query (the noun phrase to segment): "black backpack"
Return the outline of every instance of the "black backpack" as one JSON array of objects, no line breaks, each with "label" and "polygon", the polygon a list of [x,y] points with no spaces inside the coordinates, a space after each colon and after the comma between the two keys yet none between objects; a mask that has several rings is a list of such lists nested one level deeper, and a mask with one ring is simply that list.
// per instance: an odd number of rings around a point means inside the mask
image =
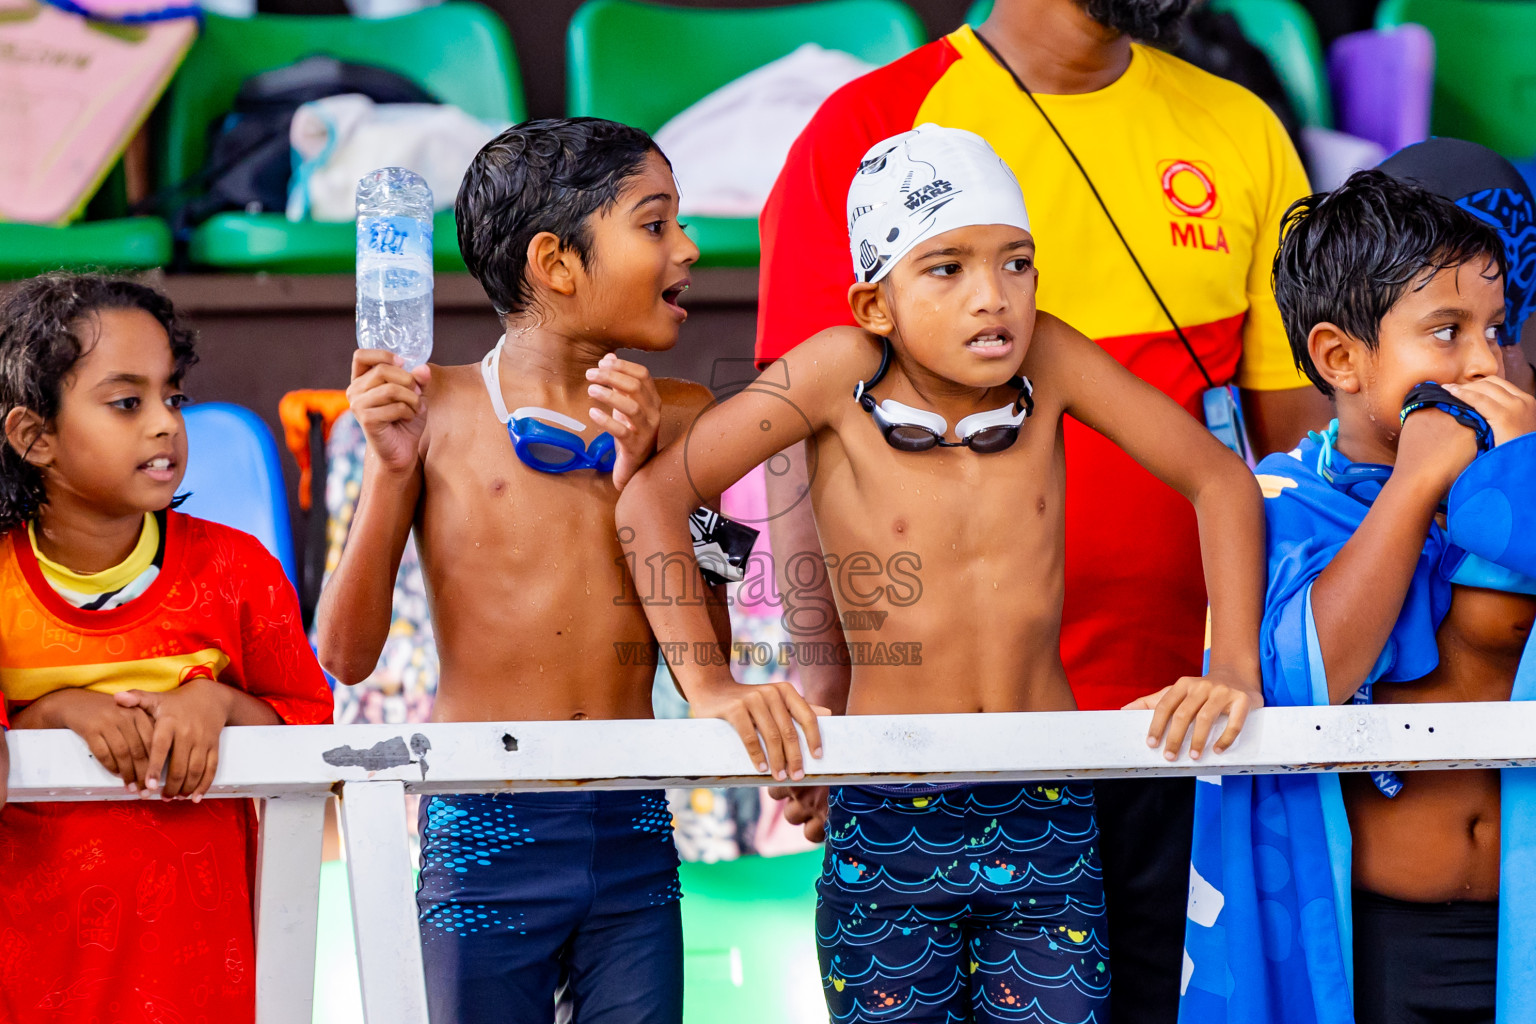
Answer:
[{"label": "black backpack", "polygon": [[338,94],[362,94],[379,103],[439,103],[428,91],[398,73],[373,66],[348,63],[319,54],[286,66],[255,75],[243,81],[230,112],[209,132],[209,153],[203,167],[188,179],[136,206],[135,212],[163,211],[179,241],[187,239],[195,226],[219,211],[280,212],[286,209],[291,170],[290,125],[294,112],[304,103]]}]

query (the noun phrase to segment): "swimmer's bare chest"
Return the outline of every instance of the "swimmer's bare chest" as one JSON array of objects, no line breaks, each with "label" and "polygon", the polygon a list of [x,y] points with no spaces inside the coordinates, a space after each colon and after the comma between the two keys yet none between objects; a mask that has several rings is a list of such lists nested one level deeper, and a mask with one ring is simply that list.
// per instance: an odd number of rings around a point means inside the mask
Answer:
[{"label": "swimmer's bare chest", "polygon": [[1064,453],[1056,421],[1031,418],[1012,449],[984,456],[959,447],[911,453],[891,449],[870,423],[854,420],[820,438],[811,498],[831,583],[854,664],[849,713],[924,713],[1071,709],[1073,704],[1059,657],[1064,525]]},{"label": "swimmer's bare chest", "polygon": [[[1404,788],[1396,798],[1386,799],[1364,774],[1345,775],[1343,789],[1354,839],[1355,884],[1372,892],[1418,902],[1497,899],[1498,890],[1500,834],[1500,773],[1486,769],[1403,773]],[[1380,683],[1372,693],[1377,703],[1422,703],[1508,700],[1517,665],[1536,616],[1536,599],[1516,594],[1456,587],[1451,608],[1436,635],[1441,664],[1423,679],[1407,684]]]},{"label": "swimmer's bare chest", "polygon": [[613,513],[615,496],[609,477],[589,471],[545,475],[520,463],[503,426],[487,409],[475,408],[474,398],[485,404],[484,394],[471,391],[458,402],[442,402],[433,408],[424,469],[425,481],[415,531],[426,582],[442,670],[434,712],[436,720],[493,720],[650,717],[652,637],[616,540]]}]

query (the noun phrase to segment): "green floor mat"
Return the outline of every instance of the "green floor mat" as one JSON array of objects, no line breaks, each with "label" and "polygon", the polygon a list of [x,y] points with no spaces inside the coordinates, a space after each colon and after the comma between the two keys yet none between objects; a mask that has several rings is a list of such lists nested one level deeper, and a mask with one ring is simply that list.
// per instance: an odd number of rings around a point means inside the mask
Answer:
[{"label": "green floor mat", "polygon": [[821,990],[814,938],[815,881],[820,872],[820,850],[783,857],[749,857],[717,864],[683,864],[681,870],[685,957],[685,1024],[809,1024],[828,1020]]},{"label": "green floor mat", "polygon": [[[814,883],[819,871],[820,851],[775,858],[751,857],[719,864],[684,864],[681,869],[685,947],[685,1024],[818,1024],[828,1019],[821,994],[814,942]],[[343,862],[328,862],[322,868],[314,1023],[319,1024],[363,1024],[346,875]]]}]

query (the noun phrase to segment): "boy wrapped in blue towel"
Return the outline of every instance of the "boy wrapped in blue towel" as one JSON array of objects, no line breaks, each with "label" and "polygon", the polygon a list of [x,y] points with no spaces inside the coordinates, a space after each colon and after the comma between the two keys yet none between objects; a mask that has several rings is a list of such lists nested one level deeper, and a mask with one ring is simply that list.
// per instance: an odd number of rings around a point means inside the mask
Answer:
[{"label": "boy wrapped in blue towel", "polygon": [[[1287,215],[1274,275],[1278,301],[1298,364],[1336,404],[1338,420],[1288,454],[1269,456],[1257,467],[1266,507],[1269,576],[1261,638],[1265,703],[1280,705],[1494,701],[1536,698],[1536,656],[1525,656],[1536,593],[1536,400],[1503,379],[1498,341],[1506,328],[1505,255],[1496,231],[1442,198],[1374,171],[1356,173],[1338,190],[1299,201]],[[1532,819],[1536,787],[1520,770],[1231,777],[1199,787],[1181,1021],[1204,1024],[1395,1024],[1536,1020],[1536,983],[1512,954],[1536,943]]]}]

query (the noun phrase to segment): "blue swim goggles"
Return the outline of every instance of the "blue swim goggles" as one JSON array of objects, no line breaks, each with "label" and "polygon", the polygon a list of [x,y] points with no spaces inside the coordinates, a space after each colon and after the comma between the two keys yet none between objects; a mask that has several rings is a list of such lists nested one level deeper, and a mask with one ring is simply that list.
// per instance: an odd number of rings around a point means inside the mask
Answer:
[{"label": "blue swim goggles", "polygon": [[526,465],[538,471],[555,474],[590,469],[605,473],[612,472],[616,457],[615,441],[610,433],[603,432],[586,445],[578,434],[586,430],[586,425],[562,413],[538,407],[521,407],[508,413],[501,393],[499,379],[499,360],[505,336],[482,361],[482,377],[496,415],[505,424],[517,456]]},{"label": "blue swim goggles", "polygon": [[603,473],[611,472],[615,463],[616,451],[613,436],[604,431],[584,447],[581,438],[559,426],[550,426],[550,421],[579,431],[585,428],[579,421],[554,411],[536,407],[523,407],[513,411],[507,422],[507,429],[519,459],[531,468],[548,473],[561,473],[582,469],[593,469]]}]

